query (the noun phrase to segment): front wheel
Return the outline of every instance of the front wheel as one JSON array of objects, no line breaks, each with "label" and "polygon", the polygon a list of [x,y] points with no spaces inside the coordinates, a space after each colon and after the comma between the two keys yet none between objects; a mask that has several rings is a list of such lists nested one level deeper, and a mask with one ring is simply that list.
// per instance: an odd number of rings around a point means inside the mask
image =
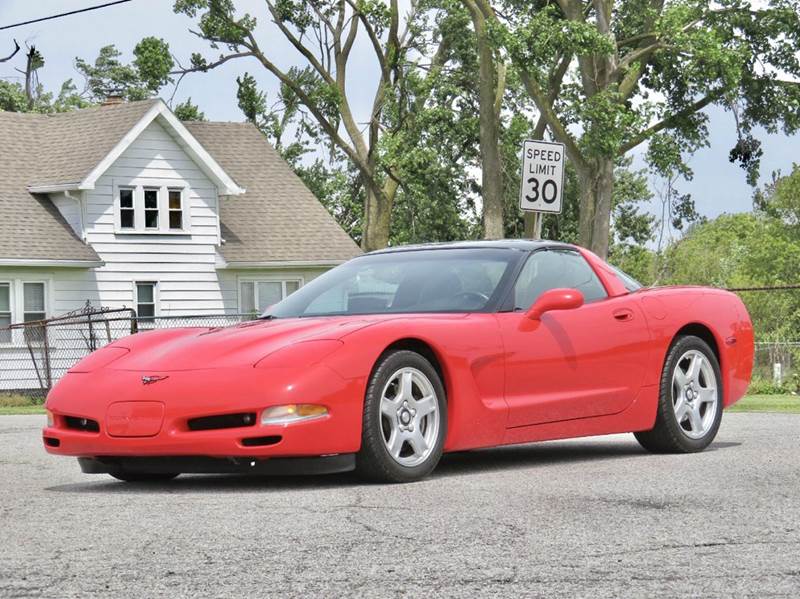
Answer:
[{"label": "front wheel", "polygon": [[721,422],[723,406],[720,368],[716,356],[707,343],[698,337],[687,335],[678,338],[671,347],[664,364],[661,381],[660,394],[655,427],[649,431],[635,433],[636,438],[645,449],[659,453],[686,453],[702,451],[712,442],[718,431]]},{"label": "front wheel", "polygon": [[362,447],[357,456],[357,471],[364,477],[381,482],[411,482],[427,476],[436,466],[442,454],[447,424],[447,414],[445,392],[439,375],[427,359],[414,351],[398,350],[384,355],[371,377],[365,399],[363,416]]}]

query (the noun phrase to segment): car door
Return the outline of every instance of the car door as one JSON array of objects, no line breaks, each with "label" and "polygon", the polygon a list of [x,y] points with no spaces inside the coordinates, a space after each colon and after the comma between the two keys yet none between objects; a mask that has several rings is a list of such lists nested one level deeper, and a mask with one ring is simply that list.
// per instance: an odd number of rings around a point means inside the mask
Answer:
[{"label": "car door", "polygon": [[[609,297],[601,281],[582,255],[573,250],[549,249],[535,252],[527,260],[514,287],[514,311],[497,314],[505,350],[505,396],[509,411],[508,427],[514,427],[619,413],[634,401],[642,385],[649,349],[649,332],[643,315],[635,298],[629,295]],[[585,304],[576,309],[546,312],[537,322],[527,319],[525,312],[544,290],[564,287],[578,289],[584,296]]]}]

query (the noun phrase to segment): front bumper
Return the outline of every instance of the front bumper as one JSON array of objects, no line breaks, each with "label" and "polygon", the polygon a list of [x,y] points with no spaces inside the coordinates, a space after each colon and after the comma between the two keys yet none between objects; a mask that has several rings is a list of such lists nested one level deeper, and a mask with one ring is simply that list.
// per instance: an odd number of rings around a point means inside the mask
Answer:
[{"label": "front bumper", "polygon": [[[231,464],[246,463],[265,458],[291,458],[355,453],[360,449],[363,388],[363,381],[344,379],[323,365],[305,369],[212,369],[180,372],[146,373],[106,369],[86,374],[75,373],[64,376],[49,394],[45,407],[53,413],[54,424],[43,429],[44,448],[51,454],[91,458],[146,458],[173,459],[177,457],[236,458]],[[293,403],[318,403],[328,407],[328,415],[317,419],[286,424],[260,425],[261,411],[271,406]],[[140,436],[120,436],[118,429],[120,414],[113,409],[123,401],[135,405],[163,405],[163,416],[152,425],[153,413],[149,413],[147,425]],[[210,430],[191,430],[188,423],[191,419],[245,412],[255,414],[252,425]],[[75,423],[87,419],[98,424],[93,430],[76,430]],[[166,377],[155,384],[142,384],[143,375],[160,375]],[[210,461],[211,466],[220,466],[222,462]]]},{"label": "front bumper", "polygon": [[341,454],[308,458],[215,458],[196,456],[132,457],[77,458],[82,472],[91,474],[123,472],[128,473],[170,473],[221,474],[225,473],[269,475],[315,475],[347,472],[355,469],[355,454]]}]

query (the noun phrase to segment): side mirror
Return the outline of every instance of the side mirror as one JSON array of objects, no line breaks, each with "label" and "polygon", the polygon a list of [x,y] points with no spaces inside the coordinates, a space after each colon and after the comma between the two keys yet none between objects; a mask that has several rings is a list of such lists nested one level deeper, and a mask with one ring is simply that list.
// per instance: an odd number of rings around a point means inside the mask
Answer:
[{"label": "side mirror", "polygon": [[582,293],[576,289],[562,288],[556,288],[544,292],[540,296],[528,310],[526,314],[527,318],[531,320],[540,320],[542,315],[548,311],[559,310],[567,310],[579,308],[584,302],[584,298]]}]

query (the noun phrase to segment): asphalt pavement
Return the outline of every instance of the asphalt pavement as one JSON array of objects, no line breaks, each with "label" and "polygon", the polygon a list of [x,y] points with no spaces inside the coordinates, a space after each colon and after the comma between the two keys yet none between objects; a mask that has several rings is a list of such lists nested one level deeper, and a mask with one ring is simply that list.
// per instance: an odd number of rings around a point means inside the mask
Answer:
[{"label": "asphalt pavement", "polygon": [[158,486],[120,483],[104,475],[82,475],[74,459],[49,456],[42,449],[39,429],[45,416],[0,416],[0,597],[618,597],[800,597],[800,415],[726,413],[717,441],[705,453],[690,455],[648,455],[629,434],[468,452],[446,456],[433,477],[417,484],[387,486],[364,484],[352,475],[274,479],[224,476],[185,476]]}]

